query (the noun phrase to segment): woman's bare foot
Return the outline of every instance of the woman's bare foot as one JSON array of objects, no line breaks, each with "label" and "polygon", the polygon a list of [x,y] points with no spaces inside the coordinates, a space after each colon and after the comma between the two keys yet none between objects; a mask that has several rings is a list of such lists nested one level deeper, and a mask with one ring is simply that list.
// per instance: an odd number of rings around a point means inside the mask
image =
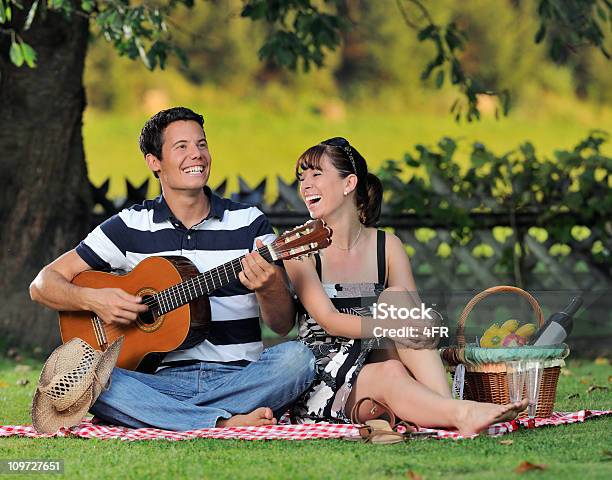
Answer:
[{"label": "woman's bare foot", "polygon": [[218,419],[216,426],[219,427],[252,426],[258,426],[273,425],[277,423],[276,419],[274,418],[272,410],[267,407],[260,407],[247,414],[233,416],[228,419]]},{"label": "woman's bare foot", "polygon": [[514,419],[520,412],[526,408],[529,400],[525,399],[523,401],[504,405],[466,401],[460,408],[456,424],[460,434],[466,436],[477,434],[486,429],[491,425],[500,422],[508,421]]}]

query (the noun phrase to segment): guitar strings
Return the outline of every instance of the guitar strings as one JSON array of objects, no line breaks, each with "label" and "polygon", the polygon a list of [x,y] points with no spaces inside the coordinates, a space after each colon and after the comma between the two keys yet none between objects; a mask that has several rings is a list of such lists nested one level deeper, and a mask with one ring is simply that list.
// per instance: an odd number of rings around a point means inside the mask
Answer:
[{"label": "guitar strings", "polygon": [[[246,257],[242,256],[225,263],[173,286],[158,292],[144,299],[143,303],[148,306],[150,310],[163,308],[163,304],[159,300],[165,300],[166,304],[173,307],[170,311],[188,303],[194,298],[192,294],[198,295],[197,287],[203,294],[204,290],[202,280],[209,291],[208,280],[210,280],[213,286],[211,291],[221,287],[224,284],[221,276],[221,268],[223,268],[226,278],[229,282],[229,276],[227,272],[227,265],[231,266],[231,271],[236,278],[238,278],[238,274],[243,270],[241,261]],[[286,247],[284,243],[279,247],[274,244],[269,246],[276,252],[277,256],[282,256],[286,253],[290,252],[292,248]],[[273,262],[272,257],[269,247],[265,246],[257,249],[257,252],[265,258],[268,262]],[[108,325],[105,329],[107,333],[115,333],[131,326],[129,325]],[[215,278],[214,273],[216,273],[219,287],[215,287]],[[174,304],[177,299],[181,304],[174,307]],[[191,298],[187,300],[187,293]],[[192,287],[188,286],[191,281]],[[235,271],[238,266],[238,272]],[[181,294],[185,301],[184,303]]]},{"label": "guitar strings", "polygon": [[[240,262],[241,258],[238,258],[217,267],[213,271],[205,272],[197,276],[191,278],[181,283],[159,292],[154,296],[162,298],[153,298],[151,304],[160,303],[160,300],[164,300],[168,303],[176,304],[176,300],[183,304],[183,299],[188,301],[194,298],[194,294],[198,296],[198,288],[202,294],[205,292],[202,281],[204,283],[207,291],[211,291],[217,288],[217,283],[221,286],[226,281],[222,278],[224,273],[227,281],[235,280],[242,269],[242,266]],[[209,288],[209,280],[213,287]],[[227,271],[229,266],[231,274]],[[186,299],[189,295],[189,300]]]},{"label": "guitar strings", "polygon": [[[204,280],[207,290],[213,290],[217,288],[215,284],[217,280],[221,286],[223,283],[221,269],[223,269],[227,280],[230,281],[227,269],[228,265],[231,266],[231,271],[234,276],[242,270],[242,265],[240,261],[244,256],[226,263],[215,268],[211,271],[204,273],[161,291],[152,296],[145,299],[144,303],[150,307],[159,306],[163,306],[158,297],[166,297],[160,299],[173,303],[177,299],[182,303],[184,297],[187,301],[187,293],[192,298],[194,293],[197,295],[198,286],[203,294],[202,280]],[[267,247],[262,247],[257,251],[265,257],[270,253]],[[288,248],[274,249],[281,255],[291,250]],[[214,287],[211,289],[208,285],[208,279]],[[218,274],[215,280],[214,273]],[[271,258],[265,259],[272,262]],[[238,272],[235,271],[238,266]],[[191,281],[191,286],[188,285]]]},{"label": "guitar strings", "polygon": [[[165,301],[173,306],[177,299],[180,304],[184,304],[193,299],[194,295],[198,295],[198,286],[202,294],[205,292],[201,282],[204,281],[208,292],[223,286],[222,269],[225,274],[227,282],[231,281],[227,270],[229,266],[233,277],[231,280],[235,280],[242,269],[241,260],[245,257],[243,256],[214,268],[210,271],[201,274],[157,293],[149,302],[144,302],[150,307],[156,304],[160,305],[160,300]],[[272,260],[265,257],[271,256],[268,248],[264,246],[256,250],[270,262]],[[212,284],[212,289],[208,286],[209,280]],[[217,280],[220,286],[216,287]],[[191,281],[191,286],[188,285]],[[189,300],[186,295],[189,295]],[[216,279],[214,275],[216,272]]]},{"label": "guitar strings", "polygon": [[[221,268],[225,274],[227,281],[231,281],[227,271],[228,266],[231,266],[231,271],[236,279],[242,268],[241,260],[246,257],[243,256],[214,268],[213,270],[201,274],[157,293],[151,299],[150,303],[144,302],[151,307],[156,305],[164,307],[160,300],[164,300],[173,307],[174,301],[178,299],[181,304],[187,303],[194,298],[194,294],[198,295],[198,287],[203,294],[202,280],[204,281],[208,292],[220,287],[223,283]],[[273,262],[272,257],[268,247],[264,246],[256,250],[269,262]],[[271,245],[279,257],[292,250],[284,245],[286,244],[281,244],[281,248],[275,247],[274,243]],[[215,285],[216,280],[213,273],[216,273],[219,286]],[[212,290],[208,285],[208,280],[210,280],[213,286]],[[235,271],[238,266],[238,272]],[[188,285],[191,281],[191,286]],[[186,298],[189,294],[189,299]]]}]

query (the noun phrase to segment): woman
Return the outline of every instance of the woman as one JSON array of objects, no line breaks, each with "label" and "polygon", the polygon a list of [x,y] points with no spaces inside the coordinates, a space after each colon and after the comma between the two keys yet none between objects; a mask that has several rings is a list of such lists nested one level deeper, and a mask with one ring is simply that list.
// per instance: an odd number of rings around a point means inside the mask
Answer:
[{"label": "woman", "polygon": [[375,401],[361,401],[357,409],[358,419],[363,422],[381,416],[386,405],[399,418],[426,427],[455,427],[463,434],[477,433],[493,423],[513,418],[525,407],[525,403],[504,406],[452,399],[444,368],[436,349],[415,350],[403,347],[374,351],[375,341],[364,337],[363,318],[358,315],[371,310],[362,308],[373,301],[384,288],[412,292],[416,291],[409,260],[400,240],[394,235],[373,228],[379,217],[382,199],[382,185],[376,176],[368,172],[365,160],[344,138],[335,137],[307,149],[296,162],[296,175],[300,182],[300,191],[312,218],[322,218],[333,230],[332,244],[311,260],[284,262],[296,292],[307,312],[300,321],[299,337],[313,352],[317,360],[317,376],[311,388],[302,397],[294,409],[294,415],[304,421],[329,420],[349,423],[349,413],[360,399],[370,398]]}]

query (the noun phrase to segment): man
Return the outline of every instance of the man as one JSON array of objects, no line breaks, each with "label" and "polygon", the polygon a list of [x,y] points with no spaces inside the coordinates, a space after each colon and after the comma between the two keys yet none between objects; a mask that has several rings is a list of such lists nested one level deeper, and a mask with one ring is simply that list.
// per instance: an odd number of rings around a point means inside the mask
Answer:
[{"label": "man", "polygon": [[[244,425],[270,425],[310,385],[314,374],[314,358],[305,346],[297,342],[287,342],[263,351],[258,315],[275,332],[285,336],[294,325],[295,311],[282,268],[265,261],[256,251],[245,256],[240,282],[215,291],[211,296],[212,328],[206,340],[192,348],[168,353],[154,375],[114,368],[109,389],[101,394],[90,411],[108,422],[136,428],[149,426],[175,430]],[[30,286],[31,299],[55,309],[93,311],[108,325],[127,325],[146,309],[141,298],[113,288],[94,289],[79,287],[69,282],[83,270],[129,270],[150,255],[181,255],[192,261],[202,272],[242,255],[274,239],[272,228],[260,210],[215,196],[206,185],[210,174],[211,157],[203,127],[203,117],[186,108],[178,107],[159,112],[146,122],[138,141],[148,166],[161,183],[162,196],[120,212],[96,228],[75,248],[42,269]]]}]

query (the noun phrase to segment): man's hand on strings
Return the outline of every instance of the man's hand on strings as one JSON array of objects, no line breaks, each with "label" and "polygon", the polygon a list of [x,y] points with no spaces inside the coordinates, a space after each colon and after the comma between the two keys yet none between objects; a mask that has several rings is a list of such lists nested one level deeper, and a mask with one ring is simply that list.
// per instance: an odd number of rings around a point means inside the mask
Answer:
[{"label": "man's hand on strings", "polygon": [[[244,286],[253,291],[264,291],[268,288],[276,284],[282,278],[282,274],[280,268],[273,264],[269,263],[255,250],[244,257],[241,262],[243,270],[239,274],[239,279]],[[256,240],[256,245],[259,249],[264,246],[262,240]]]}]

